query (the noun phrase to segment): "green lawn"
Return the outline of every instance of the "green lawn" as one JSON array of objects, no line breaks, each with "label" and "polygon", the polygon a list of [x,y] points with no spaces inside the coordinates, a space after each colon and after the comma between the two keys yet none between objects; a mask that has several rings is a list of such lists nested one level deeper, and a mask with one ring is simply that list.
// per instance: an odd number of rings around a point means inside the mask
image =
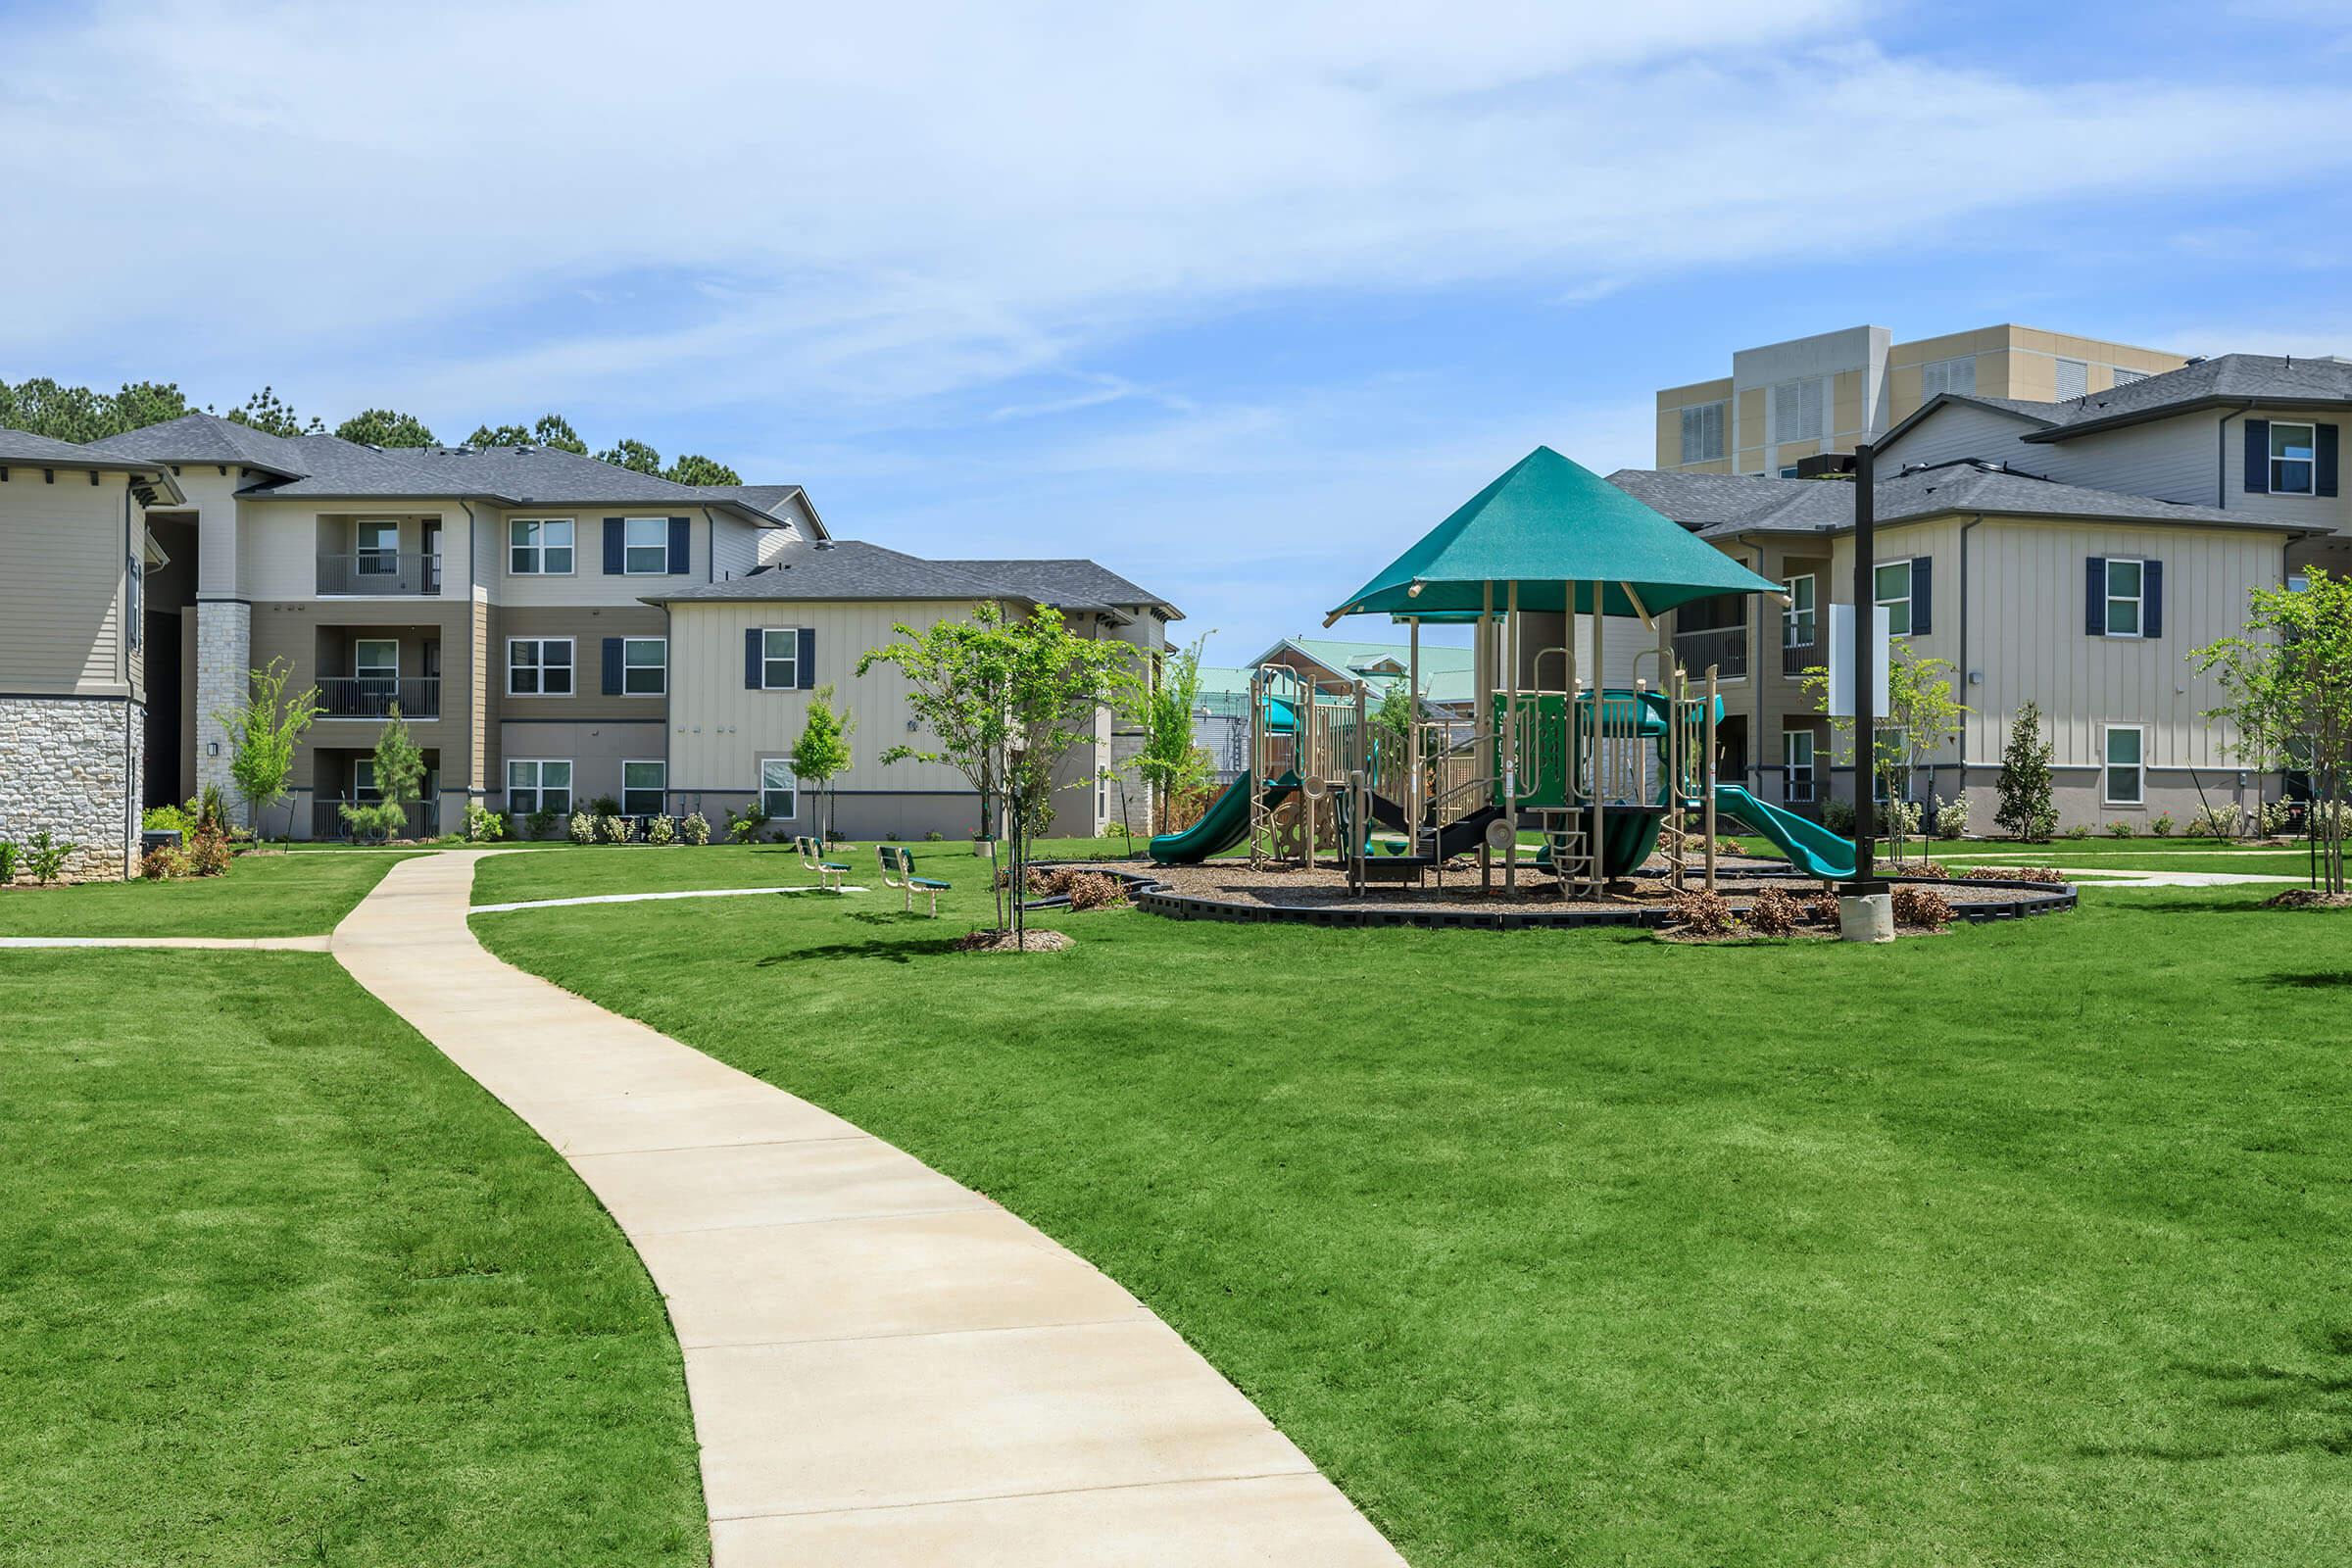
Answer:
[{"label": "green lawn", "polygon": [[[2352,1526],[2352,1058],[2342,1048],[2352,922],[2253,909],[2261,892],[2089,894],[2082,910],[1869,950],[1816,942],[1687,949],[1629,933],[1354,931],[1173,922],[1132,911],[1057,917],[1081,942],[1063,956],[975,959],[944,951],[986,900],[961,882],[941,921],[903,918],[887,896],[617,906],[477,916],[474,928],[502,955],[839,1111],[1009,1205],[1133,1288],[1262,1405],[1418,1564],[2315,1564],[2339,1562]],[[483,867],[484,903],[548,872],[589,869],[576,858]],[[670,878],[656,856],[597,879]]]},{"label": "green lawn", "polygon": [[178,879],[168,883],[99,882],[45,888],[25,884],[0,889],[0,936],[179,936],[243,937],[321,934],[329,931],[405,854],[293,855],[267,853],[239,856],[221,877]]},{"label": "green lawn", "polygon": [[689,1564],[707,1561],[707,1538],[678,1353],[658,1296],[620,1234],[554,1152],[319,955],[12,954],[0,968],[0,1119],[7,1152],[0,1200],[0,1562],[15,1564]]}]

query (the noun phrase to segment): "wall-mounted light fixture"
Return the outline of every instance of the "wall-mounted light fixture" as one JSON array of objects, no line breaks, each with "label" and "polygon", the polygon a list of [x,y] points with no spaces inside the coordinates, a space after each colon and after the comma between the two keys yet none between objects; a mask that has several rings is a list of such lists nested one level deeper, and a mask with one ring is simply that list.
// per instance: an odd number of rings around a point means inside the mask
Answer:
[{"label": "wall-mounted light fixture", "polygon": [[221,749],[219,741],[213,741],[208,744],[207,753],[209,757],[218,758]]}]

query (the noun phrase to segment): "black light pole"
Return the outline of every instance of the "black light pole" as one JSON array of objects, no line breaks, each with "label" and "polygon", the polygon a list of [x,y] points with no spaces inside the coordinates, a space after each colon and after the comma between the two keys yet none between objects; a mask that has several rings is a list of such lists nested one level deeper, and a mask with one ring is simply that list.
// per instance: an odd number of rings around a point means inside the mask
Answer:
[{"label": "black light pole", "polygon": [[1875,449],[1865,442],[1855,448],[1854,498],[1852,685],[1856,752],[1855,779],[1856,878],[1846,891],[1853,896],[1881,895],[1888,890],[1875,875],[1875,774],[1876,770],[1875,650]]}]

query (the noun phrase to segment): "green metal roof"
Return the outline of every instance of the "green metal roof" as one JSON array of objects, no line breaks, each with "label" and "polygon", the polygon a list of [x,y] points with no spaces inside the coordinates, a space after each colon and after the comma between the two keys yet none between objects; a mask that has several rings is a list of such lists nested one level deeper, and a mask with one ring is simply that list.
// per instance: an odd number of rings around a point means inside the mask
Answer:
[{"label": "green metal roof", "polygon": [[1727,593],[1777,593],[1781,590],[1657,512],[1549,448],[1541,446],[1457,510],[1332,612],[1333,616],[1362,613],[1429,614],[1481,609],[1490,584],[1497,610],[1505,603],[1507,585],[1516,580],[1523,611],[1592,612],[1592,583],[1603,584],[1599,612],[1610,615],[1654,614],[1690,601]]}]

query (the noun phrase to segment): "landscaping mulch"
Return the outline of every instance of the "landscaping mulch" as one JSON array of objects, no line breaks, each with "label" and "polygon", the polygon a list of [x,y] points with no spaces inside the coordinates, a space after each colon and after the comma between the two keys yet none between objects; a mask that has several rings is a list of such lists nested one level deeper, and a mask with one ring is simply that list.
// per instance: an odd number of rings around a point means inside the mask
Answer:
[{"label": "landscaping mulch", "polygon": [[2331,909],[2352,908],[2352,894],[2333,894],[2307,888],[2286,890],[2264,902],[2263,907],[2286,909]]},{"label": "landscaping mulch", "polygon": [[1062,932],[1039,929],[1024,931],[1017,939],[1013,933],[989,930],[975,930],[956,940],[955,948],[957,953],[980,954],[996,954],[1056,952],[1068,949],[1074,945],[1074,940]]}]

